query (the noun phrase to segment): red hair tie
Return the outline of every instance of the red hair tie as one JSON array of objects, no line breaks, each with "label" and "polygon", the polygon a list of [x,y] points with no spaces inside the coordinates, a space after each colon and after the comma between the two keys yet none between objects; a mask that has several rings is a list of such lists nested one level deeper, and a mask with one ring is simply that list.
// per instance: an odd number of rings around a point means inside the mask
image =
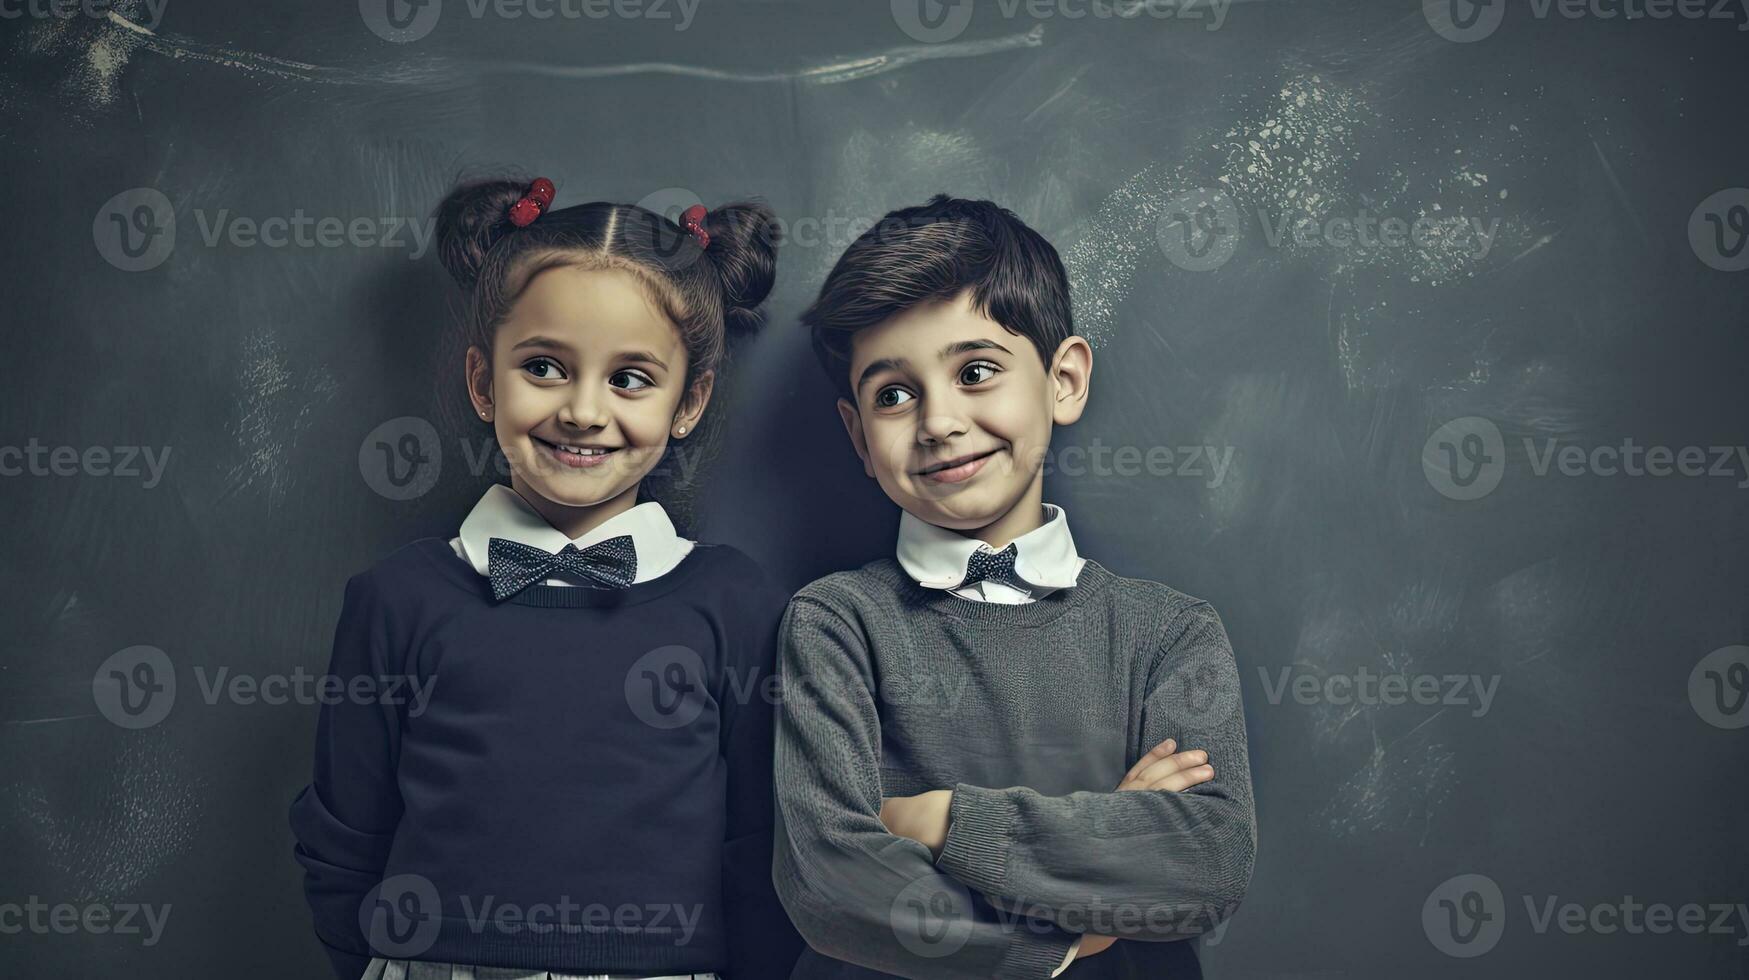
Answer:
[{"label": "red hair tie", "polygon": [[708,248],[711,238],[702,225],[708,213],[704,205],[696,204],[686,209],[682,214],[680,222],[681,226],[693,236],[698,243],[701,249]]},{"label": "red hair tie", "polygon": [[517,227],[525,227],[542,214],[553,201],[556,191],[554,184],[546,178],[540,177],[532,181],[526,194],[513,204],[509,211],[509,220]]}]

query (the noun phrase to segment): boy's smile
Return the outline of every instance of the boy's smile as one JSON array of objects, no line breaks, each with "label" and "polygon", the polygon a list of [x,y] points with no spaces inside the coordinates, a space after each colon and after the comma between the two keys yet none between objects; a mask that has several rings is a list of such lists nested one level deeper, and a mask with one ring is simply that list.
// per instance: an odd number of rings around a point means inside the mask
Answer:
[{"label": "boy's smile", "polygon": [[919,304],[855,335],[850,375],[857,401],[839,400],[840,415],[868,474],[877,480],[888,497],[919,520],[979,537],[997,547],[1039,525],[1042,515],[1042,464],[1054,426],[1078,420],[1084,403],[1092,355],[1084,339],[1072,337],[1062,343],[1049,370],[1032,344],[975,309],[969,290],[954,297]]}]

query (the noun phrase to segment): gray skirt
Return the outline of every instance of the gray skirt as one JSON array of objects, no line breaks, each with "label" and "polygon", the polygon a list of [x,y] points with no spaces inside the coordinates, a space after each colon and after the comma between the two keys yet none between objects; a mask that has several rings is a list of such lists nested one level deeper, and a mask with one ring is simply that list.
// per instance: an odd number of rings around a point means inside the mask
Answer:
[{"label": "gray skirt", "polygon": [[656,977],[622,974],[578,974],[504,967],[477,966],[392,959],[373,957],[360,980],[719,980],[716,973],[697,973]]}]

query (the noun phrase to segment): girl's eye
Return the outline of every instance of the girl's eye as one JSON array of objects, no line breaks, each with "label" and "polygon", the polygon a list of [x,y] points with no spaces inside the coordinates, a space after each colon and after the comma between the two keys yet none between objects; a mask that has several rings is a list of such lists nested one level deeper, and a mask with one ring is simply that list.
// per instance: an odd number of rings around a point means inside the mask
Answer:
[{"label": "girl's eye", "polygon": [[523,365],[523,370],[533,377],[540,380],[560,380],[566,377],[564,370],[556,361],[546,357],[539,357],[530,360]]},{"label": "girl's eye", "polygon": [[960,383],[968,385],[976,385],[992,378],[999,370],[998,366],[988,361],[976,361],[966,365],[960,372]]},{"label": "girl's eye", "polygon": [[638,390],[655,385],[653,381],[641,371],[631,370],[621,370],[610,376],[610,385],[630,390]]},{"label": "girl's eye", "polygon": [[891,408],[896,407],[913,398],[911,394],[903,389],[896,386],[890,386],[879,390],[873,398],[877,408]]}]

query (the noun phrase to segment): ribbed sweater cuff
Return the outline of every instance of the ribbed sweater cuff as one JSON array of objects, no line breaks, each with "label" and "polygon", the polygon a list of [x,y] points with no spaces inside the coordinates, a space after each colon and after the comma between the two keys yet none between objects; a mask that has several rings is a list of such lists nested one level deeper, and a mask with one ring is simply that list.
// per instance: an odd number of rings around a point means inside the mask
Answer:
[{"label": "ribbed sweater cuff", "polygon": [[1003,895],[1014,819],[1014,808],[1002,793],[961,783],[955,785],[950,809],[949,826],[942,850],[936,862],[937,866],[968,887],[988,895]]},{"label": "ribbed sweater cuff", "polygon": [[1047,980],[1061,967],[1069,948],[1080,937],[1053,926],[1045,932],[1036,932],[1024,925],[1017,925],[1018,932],[992,976],[994,980]]}]

